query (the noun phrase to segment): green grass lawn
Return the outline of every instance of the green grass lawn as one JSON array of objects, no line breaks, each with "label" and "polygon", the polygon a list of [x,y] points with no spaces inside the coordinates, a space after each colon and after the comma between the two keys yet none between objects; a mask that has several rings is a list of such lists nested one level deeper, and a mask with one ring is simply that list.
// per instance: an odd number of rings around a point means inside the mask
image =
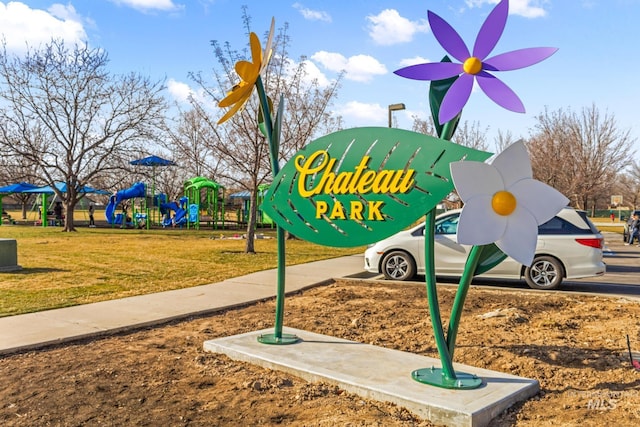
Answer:
[{"label": "green grass lawn", "polygon": [[[277,248],[274,230],[258,231],[271,239],[257,239],[255,243],[256,254],[244,254],[246,241],[231,238],[245,231],[167,229],[147,230],[78,227],[76,233],[62,233],[59,227],[35,227],[31,225],[12,226],[1,225],[0,238],[17,239],[18,263],[24,268],[20,272],[0,273],[0,316],[12,315],[94,302],[218,282],[229,278],[277,267]],[[298,240],[288,240],[286,244],[286,264],[290,265],[363,252],[364,248],[338,248],[326,247]]]}]

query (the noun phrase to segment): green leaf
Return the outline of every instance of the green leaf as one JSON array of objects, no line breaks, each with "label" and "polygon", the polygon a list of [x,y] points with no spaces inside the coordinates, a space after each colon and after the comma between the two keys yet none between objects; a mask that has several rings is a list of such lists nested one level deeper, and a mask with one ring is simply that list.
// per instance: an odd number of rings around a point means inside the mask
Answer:
[{"label": "green leaf", "polygon": [[[263,136],[268,137],[265,120],[265,116],[262,110],[263,110],[261,104],[259,110],[258,108],[257,120],[259,129]],[[270,97],[267,97],[269,107],[269,111],[273,111],[273,103]]]},{"label": "green leaf", "polygon": [[507,258],[507,255],[502,252],[493,242],[492,244],[484,245],[477,265],[473,276],[482,274],[490,270]]},{"label": "green leaf", "polygon": [[480,161],[486,160],[490,154],[427,135],[400,129],[368,127],[345,130],[324,136],[310,143],[296,154],[278,173],[262,205],[262,210],[280,226],[300,238],[323,245],[342,247],[360,246],[383,239],[409,226],[434,207],[453,189],[449,164],[462,159]]},{"label": "green leaf", "polygon": [[[429,101],[433,120],[438,136],[443,139],[450,140],[456,129],[461,116],[461,112],[449,122],[453,125],[449,127],[449,129],[446,136],[442,134],[445,127],[444,124],[439,123],[438,118],[441,104],[444,97],[451,86],[458,78],[458,75],[447,79],[431,81],[429,95]],[[448,56],[445,56],[441,62],[451,62]]]},{"label": "green leaf", "polygon": [[272,132],[272,136],[270,140],[270,148],[274,154],[275,152],[277,160],[277,153],[279,153],[280,142],[282,122],[284,113],[284,105],[285,103],[283,95],[281,95],[278,108],[276,115],[274,124]]}]

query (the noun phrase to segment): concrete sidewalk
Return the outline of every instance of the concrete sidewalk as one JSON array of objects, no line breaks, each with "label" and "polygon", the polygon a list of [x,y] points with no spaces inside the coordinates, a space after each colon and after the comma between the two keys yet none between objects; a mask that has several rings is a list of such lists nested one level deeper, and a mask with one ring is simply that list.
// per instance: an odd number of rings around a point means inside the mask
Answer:
[{"label": "concrete sidewalk", "polygon": [[[219,283],[95,303],[65,308],[0,318],[0,354],[6,354],[79,339],[164,323],[172,320],[219,311],[275,297],[277,281],[277,269],[272,269],[230,279]],[[293,292],[330,282],[333,278],[354,277],[364,274],[362,254],[349,256],[286,267],[286,293]]]}]

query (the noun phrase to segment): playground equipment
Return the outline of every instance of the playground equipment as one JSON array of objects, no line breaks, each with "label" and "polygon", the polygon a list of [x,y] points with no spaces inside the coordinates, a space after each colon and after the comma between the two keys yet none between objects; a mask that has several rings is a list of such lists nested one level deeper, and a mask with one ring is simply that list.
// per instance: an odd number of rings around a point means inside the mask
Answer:
[{"label": "playground equipment", "polygon": [[[144,224],[148,228],[149,224],[148,221],[149,218],[146,197],[146,186],[143,182],[138,182],[128,189],[118,191],[110,197],[109,202],[105,209],[105,216],[108,223],[112,225],[120,224],[121,225],[133,225],[132,219],[138,225]],[[144,202],[143,211],[136,212],[134,203],[130,204],[132,205],[131,219],[126,218],[123,213],[114,214],[118,205],[125,200],[132,199],[134,198],[143,198]]]},{"label": "playground equipment", "polygon": [[[21,191],[24,193],[34,193],[40,195],[40,204],[37,199],[34,207],[38,206],[38,210],[40,213],[41,218],[39,220],[42,226],[46,228],[47,224],[52,225],[57,222],[61,222],[59,217],[54,221],[48,220],[47,216],[51,214],[51,209],[55,199],[56,190],[61,193],[67,193],[67,185],[63,182],[55,182],[55,189],[49,185]],[[80,187],[76,187],[76,192],[84,197],[87,194],[110,194],[106,191],[93,188],[87,185]],[[47,200],[48,196],[54,196],[51,200],[51,205],[47,206]]]},{"label": "playground equipment", "polygon": [[[179,202],[161,203],[159,206],[160,212],[163,218],[162,223],[163,227],[173,227],[177,226],[181,227],[185,224],[188,224],[189,217],[187,207],[188,199],[186,196],[181,198]],[[171,211],[173,211],[174,215],[171,215]]]},{"label": "playground equipment", "polygon": [[[156,174],[156,168],[159,167],[174,166],[175,162],[153,155],[141,159],[133,160],[129,162],[131,165],[147,167],[152,167],[152,182],[150,195],[152,200],[152,207],[151,212],[147,212],[147,227],[148,227],[150,219],[156,224],[161,221],[156,217],[157,210],[155,208],[160,206],[160,203],[166,202],[166,199],[160,200],[156,198]],[[149,218],[150,213],[153,217]]]},{"label": "playground equipment", "polygon": [[[224,202],[224,187],[216,182],[204,177],[195,177],[186,181],[184,185],[184,193],[188,200],[189,210],[189,220],[187,223],[187,228],[192,224],[198,230],[202,222],[212,222],[213,228],[217,228],[219,223],[224,227],[225,215]],[[204,194],[201,193],[204,189]]]},{"label": "playground equipment", "polygon": [[[8,185],[0,188],[0,212],[2,212],[2,220],[0,220],[0,226],[6,220],[9,224],[14,223],[9,214],[4,215],[4,210],[2,204],[3,197],[10,194],[19,193],[36,188],[39,186],[25,182],[21,182]],[[26,207],[23,207],[23,213],[26,214]]]},{"label": "playground equipment", "polygon": [[[267,226],[271,227],[275,227],[274,220],[261,210],[262,203],[269,189],[270,184],[262,184],[258,186],[257,201],[257,224],[263,227]],[[239,224],[248,222],[250,207],[250,192],[246,190],[230,195],[230,199],[241,200],[241,206],[237,211],[237,220]]]}]

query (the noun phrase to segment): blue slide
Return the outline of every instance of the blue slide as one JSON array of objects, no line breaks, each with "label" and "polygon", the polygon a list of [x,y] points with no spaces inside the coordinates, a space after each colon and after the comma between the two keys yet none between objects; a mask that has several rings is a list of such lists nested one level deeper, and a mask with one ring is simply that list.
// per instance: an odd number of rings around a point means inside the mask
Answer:
[{"label": "blue slide", "polygon": [[[187,218],[187,210],[180,206],[175,202],[168,203],[160,203],[160,210],[161,214],[165,216],[171,210],[175,212],[173,218],[167,217],[163,220],[163,226],[181,225],[185,223]],[[183,198],[179,201],[183,204],[186,198]]]},{"label": "blue slide", "polygon": [[124,200],[139,197],[146,197],[146,191],[145,184],[141,182],[138,182],[128,189],[118,191],[110,197],[109,202],[105,209],[105,215],[106,219],[109,224],[119,224],[124,220],[119,213],[119,215],[114,215],[116,209],[119,203]]}]

